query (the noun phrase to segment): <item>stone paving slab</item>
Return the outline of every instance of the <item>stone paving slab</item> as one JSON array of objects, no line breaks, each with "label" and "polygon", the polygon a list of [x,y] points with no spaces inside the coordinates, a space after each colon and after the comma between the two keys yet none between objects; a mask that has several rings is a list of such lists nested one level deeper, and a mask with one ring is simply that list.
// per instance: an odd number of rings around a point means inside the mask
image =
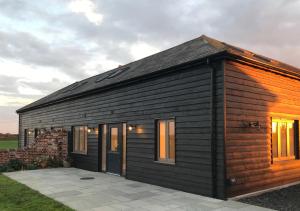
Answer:
[{"label": "stone paving slab", "polygon": [[[9,177],[25,185],[78,211],[118,211],[116,210],[132,211],[136,210],[141,211],[153,211],[183,211],[227,211],[231,210],[248,211],[266,211],[271,209],[263,208],[229,200],[225,201],[189,193],[129,180],[122,177],[96,172],[92,172],[74,168],[56,168],[54,169],[49,169],[4,173]],[[82,177],[95,177],[91,180],[81,180]]]}]

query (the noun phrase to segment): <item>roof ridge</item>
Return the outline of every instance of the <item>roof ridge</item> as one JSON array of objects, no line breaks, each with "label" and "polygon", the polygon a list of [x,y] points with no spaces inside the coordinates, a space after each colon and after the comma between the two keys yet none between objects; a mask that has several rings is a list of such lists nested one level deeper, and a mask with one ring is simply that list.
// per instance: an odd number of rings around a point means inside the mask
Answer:
[{"label": "roof ridge", "polygon": [[[299,77],[300,69],[294,67],[285,63],[272,59],[268,60],[268,57],[264,57],[243,49],[212,38],[203,34],[198,37],[162,51],[148,56],[135,61],[132,61],[126,64],[121,67],[117,67],[99,74],[87,78],[79,81],[81,83],[86,81],[86,83],[80,86],[76,86],[76,82],[72,84],[76,87],[68,92],[63,92],[73,86],[71,84],[40,99],[17,110],[17,112],[21,112],[32,109],[48,105],[49,104],[66,99],[70,99],[74,96],[94,90],[99,89],[121,83],[122,82],[132,80],[136,78],[155,73],[177,66],[186,64],[194,61],[198,61],[202,59],[222,53],[227,53],[228,55],[232,55],[242,57],[264,63],[264,64],[275,67],[282,69],[280,70],[291,72],[295,74]],[[95,84],[95,80],[102,75],[113,74],[119,68],[125,68],[130,66],[130,71],[126,71],[121,74],[116,74],[115,77],[110,77]]]}]

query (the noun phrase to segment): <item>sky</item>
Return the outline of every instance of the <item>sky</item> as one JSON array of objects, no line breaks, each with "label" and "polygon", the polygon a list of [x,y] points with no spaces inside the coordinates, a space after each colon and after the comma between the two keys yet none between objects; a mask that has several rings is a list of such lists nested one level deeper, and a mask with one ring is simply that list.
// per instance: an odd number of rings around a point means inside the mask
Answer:
[{"label": "sky", "polygon": [[0,133],[17,133],[18,127],[18,117],[15,110],[74,82],[106,71],[198,37],[203,34],[275,59],[300,67],[300,0],[188,0],[94,0],[0,0]]}]

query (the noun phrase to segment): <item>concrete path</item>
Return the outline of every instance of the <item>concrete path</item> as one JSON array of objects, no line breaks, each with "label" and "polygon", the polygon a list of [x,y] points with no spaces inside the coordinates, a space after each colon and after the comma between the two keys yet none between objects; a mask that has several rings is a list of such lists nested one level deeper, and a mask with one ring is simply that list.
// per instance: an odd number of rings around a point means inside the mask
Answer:
[{"label": "concrete path", "polygon": [[[127,180],[122,177],[101,173],[88,171],[72,168],[58,168],[54,169],[48,169],[16,172],[6,173],[7,176],[36,190],[45,195],[63,203],[68,206],[77,210],[107,211],[124,210],[132,211],[135,210],[153,210],[157,211],[164,210],[176,211],[183,210],[194,211],[198,210],[205,211],[213,210],[218,211],[227,211],[231,210],[250,211],[254,210],[261,211],[270,209],[261,208],[233,201],[225,201],[183,192],[143,183]],[[81,180],[82,177],[94,177],[94,179],[88,180]]]}]

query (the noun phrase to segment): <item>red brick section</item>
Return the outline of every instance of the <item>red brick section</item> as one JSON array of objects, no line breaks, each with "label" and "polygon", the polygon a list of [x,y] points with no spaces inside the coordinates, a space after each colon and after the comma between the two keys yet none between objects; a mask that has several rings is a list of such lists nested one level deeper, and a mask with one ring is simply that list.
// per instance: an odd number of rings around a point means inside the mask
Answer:
[{"label": "red brick section", "polygon": [[63,129],[53,129],[51,130],[44,130],[42,134],[38,136],[33,142],[23,149],[14,149],[6,150],[0,149],[0,165],[7,163],[11,160],[16,159],[22,160],[26,164],[30,164],[39,157],[44,156],[55,157],[64,161],[67,157],[68,152],[67,139],[67,132]]}]

